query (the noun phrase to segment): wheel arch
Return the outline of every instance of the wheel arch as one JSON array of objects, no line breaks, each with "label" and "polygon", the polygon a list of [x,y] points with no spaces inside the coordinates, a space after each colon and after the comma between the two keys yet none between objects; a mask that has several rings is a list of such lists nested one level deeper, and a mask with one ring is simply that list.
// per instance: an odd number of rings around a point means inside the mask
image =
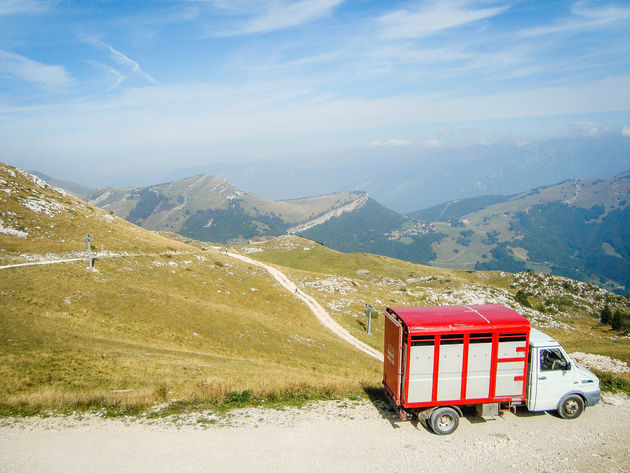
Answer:
[{"label": "wheel arch", "polygon": [[560,408],[569,396],[578,395],[582,399],[584,403],[584,407],[587,407],[589,404],[586,395],[581,391],[571,391],[562,396],[558,403],[557,402],[556,410]]}]

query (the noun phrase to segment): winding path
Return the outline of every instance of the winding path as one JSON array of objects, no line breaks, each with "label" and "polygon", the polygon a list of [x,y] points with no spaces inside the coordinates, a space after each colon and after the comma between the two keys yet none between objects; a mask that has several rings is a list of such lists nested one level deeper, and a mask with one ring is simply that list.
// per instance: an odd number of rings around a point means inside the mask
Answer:
[{"label": "winding path", "polygon": [[283,273],[272,266],[242,255],[228,252],[227,255],[231,257],[256,266],[261,267],[268,271],[283,287],[294,294],[305,303],[317,318],[323,325],[345,341],[372,357],[382,362],[384,358],[382,353],[353,336],[349,331],[344,328],[330,316],[330,315],[315,299],[302,291]]}]

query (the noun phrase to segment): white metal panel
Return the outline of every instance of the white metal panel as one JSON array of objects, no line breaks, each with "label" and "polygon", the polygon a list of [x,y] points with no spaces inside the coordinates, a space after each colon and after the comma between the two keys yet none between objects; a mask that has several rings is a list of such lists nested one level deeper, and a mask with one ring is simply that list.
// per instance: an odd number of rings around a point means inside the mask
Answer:
[{"label": "white metal panel", "polygon": [[524,372],[524,361],[518,362],[503,362],[497,363],[497,374],[495,390],[495,396],[518,396],[523,394],[523,386],[524,380],[515,381],[514,378],[519,377],[523,378]]},{"label": "white metal panel", "polygon": [[471,343],[469,346],[467,383],[466,390],[466,399],[484,399],[489,397],[490,376],[492,347],[492,342],[486,343]]},{"label": "white metal panel", "polygon": [[519,348],[523,348],[526,346],[526,342],[524,341],[509,341],[499,342],[498,349],[498,359],[507,358],[517,358],[524,357],[525,355],[524,351],[517,352],[516,349]]},{"label": "white metal panel", "polygon": [[434,345],[425,345],[423,346],[412,346],[410,350],[409,383],[409,388],[407,400],[408,403],[423,402],[431,401],[432,396],[433,380],[434,350]]},{"label": "white metal panel", "polygon": [[461,396],[462,368],[463,354],[463,344],[442,344],[440,347],[440,358],[438,379],[437,400],[440,401],[459,400]]}]

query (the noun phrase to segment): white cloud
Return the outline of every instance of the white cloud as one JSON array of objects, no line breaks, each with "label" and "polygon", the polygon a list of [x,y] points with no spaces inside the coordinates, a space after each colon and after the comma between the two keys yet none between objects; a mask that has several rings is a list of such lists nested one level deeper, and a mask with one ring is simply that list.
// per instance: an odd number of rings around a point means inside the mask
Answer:
[{"label": "white cloud", "polygon": [[13,77],[47,89],[57,89],[66,87],[70,85],[74,82],[71,76],[62,65],[53,65],[45,64],[11,52],[0,50],[0,74],[6,74]]},{"label": "white cloud", "polygon": [[610,5],[594,8],[587,8],[583,2],[577,2],[571,10],[572,15],[570,18],[560,20],[550,25],[531,28],[522,31],[518,34],[523,37],[533,37],[551,34],[570,33],[588,30],[594,30],[607,27],[613,23],[630,20],[630,7],[623,7]]},{"label": "white cloud", "polygon": [[599,127],[594,122],[588,121],[584,121],[582,122],[574,122],[573,127],[580,135],[591,137],[595,137],[599,136],[600,132]]},{"label": "white cloud", "polygon": [[391,139],[386,141],[381,141],[375,140],[370,143],[370,147],[399,147],[410,146],[411,142],[406,139]]},{"label": "white cloud", "polygon": [[426,5],[421,5],[415,8],[392,11],[380,17],[378,21],[382,28],[382,36],[390,39],[417,38],[432,35],[444,30],[498,15],[505,11],[508,7],[476,8],[467,4],[469,2],[453,1],[434,1]]},{"label": "white cloud", "polygon": [[237,2],[233,4],[222,1],[215,1],[211,2],[215,7],[227,9],[233,14],[251,16],[233,29],[218,32],[217,36],[234,36],[244,34],[267,33],[309,23],[327,15],[345,0],[313,0],[285,1],[261,2]]},{"label": "white cloud", "polygon": [[630,126],[623,126],[621,130],[621,133],[623,136],[630,137]]}]

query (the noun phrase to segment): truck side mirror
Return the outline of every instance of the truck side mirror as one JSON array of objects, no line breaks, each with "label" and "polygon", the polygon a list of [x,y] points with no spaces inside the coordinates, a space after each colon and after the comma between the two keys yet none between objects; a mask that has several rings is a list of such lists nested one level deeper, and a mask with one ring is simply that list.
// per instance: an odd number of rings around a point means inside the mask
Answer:
[{"label": "truck side mirror", "polygon": [[565,371],[567,370],[570,370],[571,368],[571,363],[570,361],[566,361],[564,367],[561,369]]}]

